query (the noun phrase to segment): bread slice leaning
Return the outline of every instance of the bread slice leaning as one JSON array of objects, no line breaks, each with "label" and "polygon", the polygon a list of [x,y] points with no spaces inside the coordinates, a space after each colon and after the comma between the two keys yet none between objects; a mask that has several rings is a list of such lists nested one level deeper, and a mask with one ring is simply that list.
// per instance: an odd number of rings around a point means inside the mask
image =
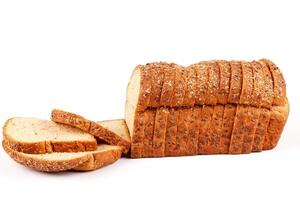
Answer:
[{"label": "bread slice leaning", "polygon": [[35,154],[39,154],[55,152],[73,152],[92,151],[97,148],[97,144],[96,140],[93,136],[78,129],[56,123],[51,121],[41,119],[33,118],[20,117],[7,120],[3,128],[3,137],[7,142],[8,146],[12,149],[16,151],[27,153]]},{"label": "bread slice leaning", "polygon": [[123,119],[111,120],[95,122],[87,119],[79,115],[61,110],[54,109],[51,114],[51,120],[55,122],[65,124],[74,127],[78,128],[91,134],[112,145],[115,145],[123,147],[123,153],[127,153],[130,148],[131,142],[127,126]]},{"label": "bread slice leaning", "polygon": [[14,160],[19,163],[25,166],[38,171],[47,172],[60,172],[69,170],[84,171],[89,171],[97,169],[113,163],[118,160],[121,156],[121,147],[117,146],[113,146],[104,144],[99,145],[95,151],[86,152],[70,153],[59,153],[57,152],[45,154],[28,154],[16,151],[10,148],[6,141],[2,141],[2,145],[7,154]]}]

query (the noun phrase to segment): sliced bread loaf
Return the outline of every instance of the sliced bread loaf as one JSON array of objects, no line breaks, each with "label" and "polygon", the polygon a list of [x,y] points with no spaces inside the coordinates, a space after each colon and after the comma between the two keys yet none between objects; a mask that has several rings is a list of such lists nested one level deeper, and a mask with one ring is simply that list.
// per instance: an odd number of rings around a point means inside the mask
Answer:
[{"label": "sliced bread loaf", "polygon": [[96,122],[86,119],[79,115],[64,111],[56,109],[54,109],[51,114],[51,119],[52,121],[64,124],[78,128],[87,132],[91,134],[112,145],[115,145],[123,147],[123,153],[127,153],[130,148],[131,144],[127,126],[123,119],[103,121],[101,122]]},{"label": "sliced bread loaf", "polygon": [[8,146],[16,151],[27,153],[36,154],[48,153],[55,152],[71,152],[92,151],[96,149],[97,145],[96,140],[93,136],[78,129],[56,123],[51,121],[34,118],[17,117],[19,118],[10,118],[5,124],[3,128],[3,137],[7,142]]},{"label": "sliced bread loaf", "polygon": [[70,153],[56,153],[58,152],[43,154],[28,154],[16,151],[10,148],[6,141],[2,141],[2,145],[7,154],[14,160],[19,163],[25,166],[33,169],[38,171],[47,172],[59,172],[68,170],[87,171],[94,170],[102,167],[112,163],[118,160],[121,156],[121,147],[108,145],[103,144],[99,145],[95,151],[86,152]]}]

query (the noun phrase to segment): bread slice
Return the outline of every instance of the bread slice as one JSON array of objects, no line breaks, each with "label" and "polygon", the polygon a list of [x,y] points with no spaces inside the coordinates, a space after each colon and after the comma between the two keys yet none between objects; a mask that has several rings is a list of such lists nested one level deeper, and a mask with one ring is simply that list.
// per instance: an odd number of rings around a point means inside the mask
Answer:
[{"label": "bread slice", "polygon": [[153,137],[153,156],[156,157],[162,157],[166,154],[164,154],[165,150],[165,141],[167,125],[168,118],[169,112],[167,108],[161,107],[162,108],[157,108],[155,119],[155,123]]},{"label": "bread slice", "polygon": [[165,155],[168,156],[175,156],[176,154],[175,149],[176,145],[177,129],[178,128],[177,126],[179,118],[179,111],[176,109],[173,108],[169,110],[169,115],[168,119],[166,132],[165,147]]},{"label": "bread slice", "polygon": [[205,62],[207,66],[208,70],[208,87],[206,99],[206,105],[216,105],[218,101],[219,85],[220,78],[219,75],[219,68],[216,62],[212,61],[210,62]]},{"label": "bread slice", "polygon": [[260,114],[258,123],[254,137],[252,148],[252,152],[259,152],[263,150],[264,141],[267,130],[269,124],[270,118],[270,110],[265,108],[260,108]]},{"label": "bread slice", "polygon": [[[112,145],[115,145],[123,147],[123,153],[127,153],[130,148],[131,143],[129,134],[127,126],[124,120],[122,119],[95,122],[87,119],[79,115],[61,110],[53,109],[51,115],[51,120],[55,122],[68,125],[74,127],[78,128],[89,133],[94,136],[99,138],[104,141]],[[84,126],[81,125],[84,124]]]},{"label": "bread slice", "polygon": [[266,64],[269,68],[272,76],[273,84],[273,88],[274,94],[273,92],[274,97],[273,101],[273,105],[277,105],[278,106],[283,105],[285,104],[286,92],[286,86],[284,78],[278,67],[271,61],[267,59],[261,59],[260,61]]},{"label": "bread slice", "polygon": [[10,148],[6,141],[2,141],[2,145],[7,154],[14,160],[19,163],[25,166],[33,169],[38,171],[47,172],[60,172],[69,170],[86,171],[94,170],[102,167],[112,163],[118,160],[121,156],[121,147],[102,144],[103,145],[99,145],[95,151],[84,152],[70,153],[56,153],[58,152],[43,154],[28,154],[16,151]]},{"label": "bread slice", "polygon": [[287,99],[285,99],[285,101],[284,106],[274,106],[271,108],[270,115],[270,120],[266,135],[265,136],[263,150],[267,150],[272,149],[276,146],[279,140],[284,127],[288,118],[289,110],[289,104]]},{"label": "bread slice", "polygon": [[131,136],[131,142],[132,140],[131,147],[131,158],[139,158],[143,157],[144,143],[144,133],[148,119],[148,117],[147,112],[138,112],[135,114],[134,121],[134,126],[133,133]]},{"label": "bread slice", "polygon": [[183,105],[185,94],[185,80],[183,75],[184,73],[184,68],[180,66],[177,66],[175,69],[175,81],[174,94],[172,103],[173,107],[179,107]]},{"label": "bread slice", "polygon": [[230,90],[228,99],[228,103],[239,104],[240,97],[242,88],[242,72],[241,63],[237,61],[232,61],[230,62],[231,68],[231,79]]},{"label": "bread slice", "polygon": [[231,140],[234,121],[236,114],[237,106],[232,104],[226,104],[224,108],[224,113],[222,121],[222,131],[221,142],[220,153],[224,154],[228,154]]},{"label": "bread slice", "polygon": [[264,75],[262,67],[257,61],[253,61],[249,64],[251,64],[253,77],[253,93],[252,91],[253,99],[253,105],[255,105],[259,108],[261,107],[265,107],[264,104],[265,104],[263,101],[264,92],[265,88],[264,87],[265,85],[264,78],[265,80]]},{"label": "bread slice", "polygon": [[152,87],[150,95],[150,101],[149,106],[152,107],[159,107],[160,105],[160,100],[163,86],[164,76],[164,68],[167,63],[161,62],[153,62],[155,63],[150,63],[148,64],[152,72],[151,77],[151,85]]},{"label": "bread slice", "polygon": [[195,69],[197,75],[196,80],[196,85],[195,100],[195,104],[198,105],[204,105],[206,97],[208,85],[208,70],[205,64],[203,63],[197,63],[190,66]]},{"label": "bread slice", "polygon": [[202,108],[203,107],[195,106],[191,108],[190,109],[190,113],[188,129],[189,133],[188,134],[188,143],[187,145],[189,149],[188,151],[188,155],[196,155],[198,151],[198,144],[199,128],[199,124]]},{"label": "bread slice", "polygon": [[262,99],[262,107],[268,108],[270,109],[273,103],[274,96],[273,85],[273,81],[271,73],[268,67],[265,62],[260,61],[258,62],[261,66],[263,71],[264,85],[264,89]]},{"label": "bread slice", "polygon": [[144,133],[143,150],[142,157],[152,157],[153,155],[153,139],[154,127],[155,123],[156,109],[148,109],[145,111],[147,116],[147,121],[145,126]]},{"label": "bread slice", "polygon": [[248,113],[247,112],[247,107],[249,106],[243,105],[237,105],[237,109],[233,127],[230,145],[229,150],[229,154],[240,154],[242,153],[242,149],[244,134],[244,129],[247,124],[245,122]]},{"label": "bread slice", "polygon": [[164,78],[162,90],[160,100],[160,105],[167,106],[172,106],[172,102],[174,94],[175,82],[175,65],[173,64],[168,64],[163,68],[164,72]]},{"label": "bread slice", "polygon": [[243,140],[242,153],[251,153],[252,151],[253,144],[256,130],[258,123],[260,114],[260,110],[261,109],[250,106],[248,106],[247,110],[247,114],[245,119],[244,130],[243,128],[244,135]]},{"label": "bread slice", "polygon": [[200,119],[198,141],[198,154],[206,154],[207,150],[208,143],[209,139],[209,131],[211,127],[211,124],[213,115],[214,107],[212,106],[207,106],[203,105],[202,110],[201,118]]},{"label": "bread slice", "polygon": [[252,67],[249,62],[242,61],[241,63],[242,69],[242,89],[240,99],[240,104],[251,105],[256,106],[260,106],[258,105],[254,105],[254,101],[252,93],[253,93],[254,83]]},{"label": "bread slice", "polygon": [[219,91],[220,93],[218,99],[218,103],[223,104],[223,105],[227,104],[230,88],[231,69],[229,62],[225,61],[218,61],[217,64],[218,62],[220,73],[220,82]]},{"label": "bread slice", "polygon": [[208,143],[207,147],[206,154],[218,154],[222,148],[221,145],[222,127],[222,122],[224,111],[224,106],[222,105],[218,105],[214,106],[214,112],[211,123],[211,127],[209,131],[209,136]]},{"label": "bread slice", "polygon": [[34,118],[18,117],[7,120],[3,128],[3,137],[7,142],[10,148],[15,149],[13,150],[23,152],[25,153],[38,154],[56,152],[69,152],[90,151],[95,150],[97,146],[96,139],[92,136],[85,132],[68,126],[62,125],[46,120]]},{"label": "bread slice", "polygon": [[193,107],[195,103],[196,99],[196,94],[195,96],[196,90],[196,80],[197,76],[195,70],[191,67],[187,67],[186,69],[185,67],[184,73],[186,88],[185,96],[184,99],[183,106]]}]

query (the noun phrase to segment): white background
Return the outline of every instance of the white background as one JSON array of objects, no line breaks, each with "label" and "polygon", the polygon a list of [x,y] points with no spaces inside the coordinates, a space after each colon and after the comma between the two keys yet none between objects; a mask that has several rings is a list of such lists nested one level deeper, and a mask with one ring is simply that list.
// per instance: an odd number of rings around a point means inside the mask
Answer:
[{"label": "white background", "polygon": [[0,149],[0,198],[25,199],[132,199],[260,199],[300,199],[300,137],[299,133],[300,107],[300,81],[299,74],[300,56],[300,8],[296,1],[173,1],[152,0],[148,1],[75,1],[56,0],[46,1],[0,0],[0,123],[3,124],[7,118],[18,116],[28,116],[48,118],[52,108],[61,108],[78,113],[95,120],[110,119],[123,117],[126,87],[133,68],[138,64],[154,61],[170,61],[185,65],[203,60],[216,59],[259,59],[265,57],[275,62],[281,69],[286,79],[291,109],[289,120],[279,144],[275,150],[255,154],[231,156],[201,156],[153,159],[122,159],[115,164],[94,172],[49,174],[35,172],[14,162]]}]

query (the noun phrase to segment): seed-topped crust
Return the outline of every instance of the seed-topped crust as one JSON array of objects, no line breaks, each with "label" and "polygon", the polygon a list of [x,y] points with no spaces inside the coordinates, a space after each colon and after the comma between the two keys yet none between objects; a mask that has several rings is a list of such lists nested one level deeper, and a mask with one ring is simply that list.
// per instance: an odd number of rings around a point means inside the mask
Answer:
[{"label": "seed-topped crust", "polygon": [[211,127],[212,117],[213,117],[214,107],[212,106],[205,106],[205,104],[202,108],[202,113],[200,121],[199,129],[198,144],[198,154],[206,154],[209,140],[209,131]]},{"label": "seed-topped crust", "polygon": [[151,79],[152,75],[151,72],[151,68],[149,65],[141,66],[143,65],[138,65],[135,70],[140,70],[140,74],[141,78],[140,83],[140,87],[137,107],[136,110],[138,111],[142,111],[146,109],[149,105],[150,101],[151,89]]},{"label": "seed-topped crust", "polygon": [[177,132],[177,125],[179,117],[179,111],[173,108],[169,110],[169,115],[167,125],[166,133],[165,148],[165,155],[167,156],[171,156],[175,155],[176,140]]},{"label": "seed-topped crust", "polygon": [[147,112],[136,112],[134,120],[134,134],[131,139],[132,140],[131,149],[131,158],[141,158],[143,155],[144,144],[143,143],[144,135],[144,131],[146,126],[146,122],[148,121],[147,117]]},{"label": "seed-topped crust", "polygon": [[253,93],[253,105],[259,107],[257,108],[264,107],[265,107],[266,104],[269,104],[264,100],[266,100],[264,92],[265,90],[265,80],[262,66],[256,61],[252,61],[251,63],[253,76],[254,80]]},{"label": "seed-topped crust", "polygon": [[189,133],[188,134],[188,143],[187,145],[189,149],[188,150],[188,155],[196,155],[198,150],[198,144],[199,128],[200,120],[202,109],[202,107],[196,106],[190,109],[189,123],[188,128]]},{"label": "seed-topped crust", "polygon": [[164,69],[164,79],[163,84],[160,101],[160,105],[163,106],[172,106],[172,102],[174,93],[175,83],[175,65],[173,64],[164,64],[163,71]]},{"label": "seed-topped crust", "polygon": [[265,108],[260,108],[260,114],[258,124],[256,129],[254,138],[252,148],[252,152],[259,152],[263,150],[264,139],[266,134],[270,119],[270,110]]},{"label": "seed-topped crust", "polygon": [[184,73],[184,68],[180,66],[177,66],[175,69],[175,81],[174,94],[172,102],[173,107],[181,107],[183,105],[185,93],[185,80],[183,75]]},{"label": "seed-topped crust", "polygon": [[247,114],[245,119],[245,123],[243,132],[244,132],[243,142],[242,153],[251,153],[254,140],[255,134],[259,119],[260,113],[260,109],[250,106],[248,106],[247,110]]},{"label": "seed-topped crust", "polygon": [[185,108],[181,108],[180,110],[179,108],[179,117],[177,126],[176,143],[175,149],[176,155],[181,156],[187,155],[188,147],[187,149],[188,137],[188,128],[189,120],[188,122],[189,109]]},{"label": "seed-topped crust", "polygon": [[271,73],[268,67],[265,62],[259,61],[259,63],[261,66],[263,71],[264,85],[264,89],[262,99],[262,107],[268,108],[272,108],[271,107],[273,103],[274,96],[273,85],[273,81]]},{"label": "seed-topped crust", "polygon": [[231,68],[231,78],[230,91],[228,101],[228,103],[239,104],[240,97],[242,88],[242,72],[241,63],[237,61],[232,61],[230,62]]},{"label": "seed-topped crust", "polygon": [[153,137],[154,127],[155,123],[156,109],[149,109],[145,111],[147,116],[147,120],[144,131],[144,139],[143,144],[144,142],[143,153],[143,157],[152,157],[153,155]]},{"label": "seed-topped crust", "polygon": [[257,106],[259,105],[254,105],[254,98],[252,92],[253,94],[254,83],[252,67],[250,63],[245,61],[241,61],[242,71],[242,89],[240,99],[240,104],[241,104]]},{"label": "seed-topped crust", "polygon": [[286,86],[284,78],[278,67],[271,61],[267,59],[261,59],[260,61],[266,64],[269,68],[272,76],[273,84],[273,97],[274,95],[273,101],[273,105],[277,105],[278,106],[283,105],[285,104],[286,92]]},{"label": "seed-topped crust", "polygon": [[158,108],[156,112],[154,129],[153,136],[153,156],[156,157],[162,157],[166,154],[164,154],[165,150],[165,143],[167,124],[169,112],[167,108],[160,107],[162,108]]},{"label": "seed-topped crust", "polygon": [[208,105],[216,105],[218,101],[219,85],[220,78],[219,75],[219,68],[216,62],[214,61],[210,61],[212,62],[205,62],[206,66],[207,64],[208,72],[208,87],[206,99],[205,103]]},{"label": "seed-topped crust", "polygon": [[183,104],[184,106],[193,107],[195,103],[196,99],[196,83],[197,75],[195,71],[192,67],[187,67],[186,69],[185,67],[184,74],[186,86],[186,90]]},{"label": "seed-topped crust", "polygon": [[163,86],[164,76],[164,66],[168,64],[164,62],[156,62],[154,63],[150,63],[146,64],[146,67],[149,67],[151,70],[151,87],[150,100],[149,107],[159,107],[160,105],[160,100]]},{"label": "seed-topped crust", "polygon": [[198,105],[204,105],[206,97],[208,85],[208,69],[205,64],[200,62],[201,63],[194,64],[189,67],[191,67],[195,69],[197,77],[196,78],[196,83],[195,100],[195,104]]},{"label": "seed-topped crust", "polygon": [[219,67],[220,73],[220,81],[219,92],[218,103],[223,104],[223,105],[227,104],[230,90],[230,85],[231,71],[231,67],[229,62],[225,61],[219,61],[217,62]]}]

